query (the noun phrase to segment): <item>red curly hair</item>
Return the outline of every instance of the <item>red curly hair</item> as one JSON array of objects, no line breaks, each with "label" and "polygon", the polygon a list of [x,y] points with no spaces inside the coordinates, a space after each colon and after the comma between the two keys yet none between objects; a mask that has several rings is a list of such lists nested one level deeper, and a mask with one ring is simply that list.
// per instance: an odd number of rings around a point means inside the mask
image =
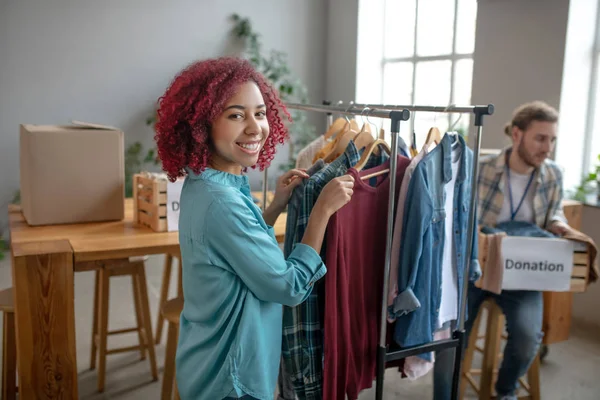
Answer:
[{"label": "red curly hair", "polygon": [[234,95],[241,84],[252,81],[258,85],[267,106],[266,114],[270,129],[270,133],[260,153],[257,164],[261,170],[269,166],[275,155],[277,143],[282,144],[289,138],[288,131],[282,120],[282,111],[291,122],[291,117],[277,93],[261,74],[246,60],[238,58],[224,57],[200,61],[192,64],[179,73],[159,101],[155,138],[163,170],[167,173],[169,180],[173,181],[186,174],[185,168],[189,167],[195,174],[200,174],[207,166],[210,156],[210,128],[215,119],[221,114],[227,101]]}]

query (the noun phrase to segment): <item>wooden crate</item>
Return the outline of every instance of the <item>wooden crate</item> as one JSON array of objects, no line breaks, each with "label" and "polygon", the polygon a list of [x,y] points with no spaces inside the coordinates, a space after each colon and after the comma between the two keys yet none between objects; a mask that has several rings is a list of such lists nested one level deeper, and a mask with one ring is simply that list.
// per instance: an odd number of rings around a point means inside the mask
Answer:
[{"label": "wooden crate", "polygon": [[[589,274],[591,267],[589,263],[589,256],[587,247],[576,242],[573,257],[573,268],[571,278],[571,286],[569,292],[580,293],[586,291],[589,280]],[[488,250],[488,243],[486,238],[486,234],[480,232],[478,240],[479,244],[478,248],[479,252],[479,260],[481,269],[485,274],[485,266],[488,258],[487,254]]]},{"label": "wooden crate", "polygon": [[579,246],[576,243],[576,249],[573,255],[574,262],[573,267],[571,278],[571,287],[570,292],[580,293],[586,291],[589,281],[589,275],[591,267],[589,260],[589,255],[588,250],[586,245],[584,249],[578,249]]},{"label": "wooden crate", "polygon": [[153,178],[143,174],[135,174],[133,177],[134,223],[140,224],[148,227],[158,232],[163,232],[168,230],[167,223],[167,181]]}]

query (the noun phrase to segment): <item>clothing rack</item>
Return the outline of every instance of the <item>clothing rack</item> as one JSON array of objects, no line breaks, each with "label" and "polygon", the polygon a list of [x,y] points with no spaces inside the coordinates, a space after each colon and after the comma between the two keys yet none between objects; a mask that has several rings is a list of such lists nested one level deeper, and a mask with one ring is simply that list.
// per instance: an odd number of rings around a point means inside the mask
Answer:
[{"label": "clothing rack", "polygon": [[[368,110],[367,116],[372,117],[391,119],[391,134],[390,185],[387,221],[387,235],[381,313],[380,335],[377,356],[376,389],[376,400],[382,400],[385,368],[386,362],[403,359],[407,357],[429,352],[452,348],[456,348],[454,364],[452,392],[452,399],[457,400],[461,371],[462,352],[465,333],[464,328],[470,260],[473,250],[473,235],[476,222],[475,207],[477,200],[477,184],[479,172],[479,157],[483,127],[483,116],[493,114],[494,106],[490,104],[483,106],[458,106],[454,105],[444,106],[364,104],[358,104],[350,103],[346,106],[341,102],[333,107],[329,101],[324,101],[322,105],[291,103],[286,103],[286,108],[326,113],[328,126],[331,126],[333,113],[345,115],[364,115],[364,111]],[[461,307],[457,329],[453,333],[452,339],[439,340],[417,346],[408,347],[398,351],[388,353],[386,344],[387,308],[387,297],[391,264],[391,254],[393,230],[396,177],[398,148],[397,141],[400,131],[400,122],[409,120],[411,112],[466,113],[471,113],[475,114],[474,125],[477,129],[472,172],[472,185],[468,223],[467,246],[467,255],[464,267],[465,271],[465,281],[463,285],[461,296]],[[263,187],[263,207],[266,207],[267,189],[265,168]]]}]

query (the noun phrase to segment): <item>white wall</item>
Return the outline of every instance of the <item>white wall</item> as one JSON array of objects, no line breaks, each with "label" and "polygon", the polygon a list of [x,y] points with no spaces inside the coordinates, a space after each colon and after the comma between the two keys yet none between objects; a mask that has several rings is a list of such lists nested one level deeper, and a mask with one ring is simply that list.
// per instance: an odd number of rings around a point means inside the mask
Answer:
[{"label": "white wall", "polygon": [[359,0],[329,0],[329,5],[327,25],[327,54],[326,99],[333,102],[341,100],[347,102],[355,99],[356,93],[357,51],[358,19]]},{"label": "white wall", "polygon": [[482,148],[496,148],[503,147],[509,143],[503,132],[504,124],[510,120],[513,110],[522,103],[534,100],[543,100],[557,108],[560,103],[569,0],[478,0],[478,9],[472,92],[472,103],[495,104],[495,112],[493,116],[485,118]]},{"label": "white wall", "polygon": [[[9,0],[0,2],[0,205],[8,202],[19,185],[19,169],[18,124],[23,123],[65,123],[75,119],[117,126],[125,131],[126,141],[141,140],[147,144],[152,144],[153,131],[145,125],[145,119],[152,111],[154,103],[163,92],[176,72],[196,59],[231,54],[240,49],[231,45],[229,32],[232,25],[227,18],[234,12],[249,17],[264,40],[266,47],[287,51],[292,69],[308,87],[311,101],[320,103],[325,96],[326,41],[327,3],[320,0],[264,0],[258,3],[239,0],[179,0],[166,2],[157,0],[100,1],[88,0],[69,1],[65,0]],[[6,217],[3,210],[0,214],[0,228]],[[281,150],[278,159],[285,159],[288,153]],[[257,184],[260,176],[255,173],[250,178]]]}]

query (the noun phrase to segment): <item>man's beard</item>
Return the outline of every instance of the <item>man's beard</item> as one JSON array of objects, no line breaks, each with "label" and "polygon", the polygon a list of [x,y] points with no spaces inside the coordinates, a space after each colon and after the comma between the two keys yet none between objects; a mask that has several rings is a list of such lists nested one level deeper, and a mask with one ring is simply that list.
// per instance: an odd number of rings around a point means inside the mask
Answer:
[{"label": "man's beard", "polygon": [[517,150],[518,156],[522,159],[524,163],[531,167],[538,168],[539,164],[535,162],[535,157],[529,154],[524,147],[522,143],[518,146]]}]

